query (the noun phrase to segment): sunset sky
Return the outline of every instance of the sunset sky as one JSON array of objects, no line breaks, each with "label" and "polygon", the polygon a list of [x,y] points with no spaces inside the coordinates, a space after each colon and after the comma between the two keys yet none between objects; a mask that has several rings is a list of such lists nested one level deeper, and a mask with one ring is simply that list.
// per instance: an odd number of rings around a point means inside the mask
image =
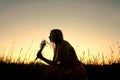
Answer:
[{"label": "sunset sky", "polygon": [[[111,54],[110,47],[111,46],[113,50],[114,50],[116,55],[118,54],[120,49],[117,44],[120,44],[120,0],[0,0],[0,55],[11,55],[15,57],[20,55],[20,49],[22,54],[22,52],[28,53],[25,55],[29,55],[29,57],[33,57],[34,58],[36,53],[39,48],[39,44],[42,39],[46,39],[49,43],[49,39],[48,39],[50,31],[51,30],[55,28],[59,28],[63,31],[64,39],[70,42],[74,47],[76,51],[78,56],[81,55],[84,51],[88,51],[88,48],[91,52],[91,54],[95,55],[95,53],[102,52],[106,55]],[[50,54],[43,54],[47,57],[50,58]],[[51,51],[48,50],[46,53]]]}]

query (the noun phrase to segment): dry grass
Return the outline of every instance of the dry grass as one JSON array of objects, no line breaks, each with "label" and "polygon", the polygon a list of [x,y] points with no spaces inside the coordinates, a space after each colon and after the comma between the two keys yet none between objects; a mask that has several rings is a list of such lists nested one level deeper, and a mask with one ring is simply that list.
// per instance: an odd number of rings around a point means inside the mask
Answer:
[{"label": "dry grass", "polygon": [[[87,50],[89,51],[83,51],[82,56],[79,57],[80,56],[78,56],[82,62],[85,64],[101,65],[109,64],[110,65],[116,63],[120,63],[120,46],[119,42],[115,42],[117,43],[112,45],[114,46],[109,46],[111,54],[110,52],[110,56],[105,56],[104,54],[106,53],[101,52],[103,53],[98,52],[97,55],[92,55],[89,49]],[[17,54],[19,54],[17,59],[13,59],[12,56],[13,56],[12,52],[13,54],[14,45],[12,45],[11,49],[10,47],[8,53],[7,54],[9,55],[5,56],[5,50],[4,48],[3,52],[0,53],[1,54],[0,58],[0,62],[13,63],[19,63],[17,64],[22,63],[26,64],[27,63],[28,64],[35,63],[39,63],[39,62],[42,63],[40,60],[37,62],[36,60],[36,62],[33,60],[34,61],[29,61],[28,57],[32,56],[29,54],[32,54],[32,52],[30,52],[32,47],[32,44],[30,44],[30,45],[25,53],[23,53],[23,48],[19,49],[19,53]],[[114,47],[117,46],[117,52],[114,51]],[[33,55],[35,56],[36,51],[35,50]],[[88,56],[87,60],[86,58],[85,54],[86,55]],[[114,55],[117,55],[117,57],[116,59]],[[23,54],[24,54],[24,56],[20,56]]]}]

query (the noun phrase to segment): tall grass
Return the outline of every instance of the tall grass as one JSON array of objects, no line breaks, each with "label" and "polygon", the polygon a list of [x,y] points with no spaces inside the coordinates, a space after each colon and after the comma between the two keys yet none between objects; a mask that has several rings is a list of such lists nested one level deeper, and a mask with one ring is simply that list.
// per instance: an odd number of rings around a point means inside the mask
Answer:
[{"label": "tall grass", "polygon": [[119,42],[117,42],[109,46],[109,55],[105,55],[106,53],[102,51],[103,52],[97,52],[94,56],[93,54],[90,50],[89,48],[87,51],[83,51],[82,56],[80,56],[80,59],[83,63],[88,64],[99,65],[103,65],[108,64],[109,65],[113,64],[120,63],[120,46]]},{"label": "tall grass", "polygon": [[[88,49],[87,51],[83,51],[82,54],[82,56],[78,56],[82,62],[86,64],[101,65],[109,64],[110,65],[116,63],[120,63],[120,46],[119,42],[116,42],[116,44],[114,44],[111,46],[109,46],[110,50],[110,56],[105,56],[104,54],[106,53],[102,52],[98,52],[97,55],[92,55],[91,51]],[[18,52],[18,56],[17,59],[15,59],[11,56],[13,56],[14,48],[15,47],[13,43],[12,46],[13,47],[10,47],[7,53],[7,56],[5,56],[6,49],[4,47],[3,51],[0,52],[1,56],[0,54],[0,62],[13,63],[19,63],[17,64],[22,63],[26,64],[37,63],[43,63],[43,62],[39,60],[39,61],[34,62],[34,59],[33,61],[29,61],[29,58],[32,56],[36,56],[37,51],[34,51],[33,53],[32,47],[33,49],[32,43],[31,43],[28,48],[27,51],[27,52],[22,51],[25,49],[21,48],[20,48]],[[86,55],[88,56],[86,60]],[[118,46],[115,48],[113,47]],[[24,56],[21,55],[25,54],[24,55]],[[117,56],[117,57],[115,56],[116,54]],[[32,54],[34,55],[31,55]]]}]

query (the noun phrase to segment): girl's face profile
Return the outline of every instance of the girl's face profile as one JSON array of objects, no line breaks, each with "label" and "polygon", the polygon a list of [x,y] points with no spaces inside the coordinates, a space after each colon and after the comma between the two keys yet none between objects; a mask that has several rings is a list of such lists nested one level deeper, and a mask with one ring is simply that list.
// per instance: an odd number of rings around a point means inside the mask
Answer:
[{"label": "girl's face profile", "polygon": [[54,40],[55,37],[53,33],[54,32],[50,32],[49,40],[52,42],[54,42],[55,38]]},{"label": "girl's face profile", "polygon": [[49,36],[49,39],[52,43],[51,37],[52,36]]}]

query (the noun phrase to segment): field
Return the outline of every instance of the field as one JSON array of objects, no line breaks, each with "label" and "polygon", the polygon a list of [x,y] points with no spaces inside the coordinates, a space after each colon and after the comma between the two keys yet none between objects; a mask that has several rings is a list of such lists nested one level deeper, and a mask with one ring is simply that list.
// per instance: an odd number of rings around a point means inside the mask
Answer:
[{"label": "field", "polygon": [[[20,79],[22,80],[26,79],[37,80],[37,79],[41,80],[45,80],[45,76],[46,77],[43,73],[43,71],[49,66],[47,65],[38,63],[24,64],[8,63],[0,62],[0,67],[1,79],[18,79],[16,80]],[[110,65],[84,65],[87,71],[88,75],[88,80],[119,80],[120,78],[119,74],[120,70],[120,64],[118,63]]]},{"label": "field", "polygon": [[[37,80],[37,79],[41,80],[45,80],[46,76],[46,75],[43,74],[43,71],[49,66],[43,63],[35,62],[28,63],[24,63],[24,61],[20,63],[18,62],[10,62],[10,60],[9,59],[3,60],[3,56],[4,57],[3,55],[1,58],[0,56],[0,74],[1,72],[0,77],[2,79],[8,79],[6,80],[11,79],[18,79],[16,80],[20,79],[22,80],[26,79]],[[102,55],[102,60],[101,64],[98,64],[99,58],[100,56],[93,57],[91,58],[90,56],[89,61],[85,61],[87,62],[85,63],[83,63],[86,70],[88,75],[88,80],[120,80],[119,71],[120,73],[120,58],[114,59],[113,60],[113,56],[114,52],[112,48],[111,49],[111,55],[112,55],[109,59],[106,65],[105,61],[105,57],[103,56]],[[120,45],[118,48],[118,53],[120,56],[119,50],[120,52]],[[81,60],[83,60],[83,62],[84,62],[84,56],[83,58],[82,56]],[[90,55],[90,51],[88,54]],[[93,59],[95,60],[92,60]]]}]

